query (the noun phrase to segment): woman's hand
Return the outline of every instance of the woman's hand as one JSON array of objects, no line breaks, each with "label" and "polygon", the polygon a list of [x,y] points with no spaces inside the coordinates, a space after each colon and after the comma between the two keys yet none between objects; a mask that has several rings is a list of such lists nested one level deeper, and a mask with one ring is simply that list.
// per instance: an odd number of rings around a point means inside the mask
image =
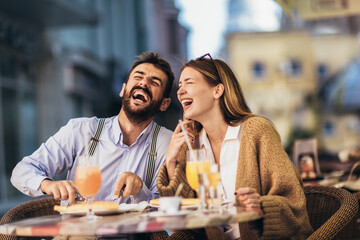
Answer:
[{"label": "woman's hand", "polygon": [[260,203],[260,196],[256,191],[254,188],[247,187],[245,188],[240,188],[237,190],[234,193],[236,197],[245,208],[261,208]]},{"label": "woman's hand", "polygon": [[[181,131],[181,127],[180,122],[175,129],[172,135],[168,150],[167,152],[165,161],[169,178],[170,179],[171,179],[174,173],[176,165],[176,161],[182,147],[186,142],[184,132]],[[192,131],[191,128],[186,128],[186,133],[188,137],[191,144],[194,144],[195,138],[195,136]],[[184,120],[182,124],[186,125],[192,122],[191,120]]]}]

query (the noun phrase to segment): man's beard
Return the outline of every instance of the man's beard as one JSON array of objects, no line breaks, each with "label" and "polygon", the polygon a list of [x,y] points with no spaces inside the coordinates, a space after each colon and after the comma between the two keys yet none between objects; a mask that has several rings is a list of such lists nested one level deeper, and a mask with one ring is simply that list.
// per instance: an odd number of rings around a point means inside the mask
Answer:
[{"label": "man's beard", "polygon": [[[154,101],[153,102],[151,92],[150,95],[148,89],[144,89],[140,87],[134,87],[127,95],[126,91],[122,100],[122,104],[126,115],[131,122],[135,124],[139,124],[140,123],[148,120],[156,115],[160,110],[160,108],[163,98],[158,100],[159,101]],[[146,92],[148,93],[150,99],[148,105],[140,109],[134,109],[130,106],[130,102],[132,97],[132,94],[135,89],[142,89]]]}]

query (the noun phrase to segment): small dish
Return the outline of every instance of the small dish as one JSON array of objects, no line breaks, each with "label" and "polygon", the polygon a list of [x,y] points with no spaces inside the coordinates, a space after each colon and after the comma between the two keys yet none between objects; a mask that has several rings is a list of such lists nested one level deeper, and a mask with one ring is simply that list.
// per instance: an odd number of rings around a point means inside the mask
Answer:
[{"label": "small dish", "polygon": [[157,211],[155,212],[151,212],[147,214],[147,217],[152,218],[156,218],[158,220],[164,219],[169,220],[167,219],[172,219],[177,218],[175,219],[182,218],[187,217],[185,216],[193,211],[179,211],[175,213],[172,213],[170,214]]}]

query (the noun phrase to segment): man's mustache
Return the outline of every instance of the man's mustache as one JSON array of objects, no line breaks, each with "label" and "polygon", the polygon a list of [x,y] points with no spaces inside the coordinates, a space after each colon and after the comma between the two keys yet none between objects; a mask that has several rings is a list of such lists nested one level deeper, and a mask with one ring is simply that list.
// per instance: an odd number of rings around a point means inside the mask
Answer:
[{"label": "man's mustache", "polygon": [[140,86],[136,86],[132,88],[130,92],[130,96],[132,96],[134,91],[138,89],[142,90],[147,94],[149,95],[151,101],[152,99],[152,94],[148,88],[146,87],[147,88],[143,88]]}]

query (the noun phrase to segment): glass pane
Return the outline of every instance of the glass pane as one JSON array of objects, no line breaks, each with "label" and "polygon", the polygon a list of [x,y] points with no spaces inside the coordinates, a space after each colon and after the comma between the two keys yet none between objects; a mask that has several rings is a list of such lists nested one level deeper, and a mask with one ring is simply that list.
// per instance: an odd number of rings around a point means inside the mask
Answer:
[{"label": "glass pane", "polygon": [[27,93],[24,97],[20,107],[20,111],[21,117],[20,115],[21,129],[22,129],[21,134],[21,144],[22,148],[21,155],[22,156],[28,155],[35,151],[37,147],[37,145],[36,138],[37,140],[36,128],[37,124],[36,123],[36,111],[35,98],[33,94]]},{"label": "glass pane", "polygon": [[[3,119],[1,119],[3,124],[3,137],[4,147],[5,165],[6,179],[9,179],[11,175],[13,169],[16,164],[20,159],[19,150],[19,140],[18,119],[16,89],[2,88],[1,90],[2,104],[1,108],[3,112]],[[10,196],[18,193],[13,187],[9,187],[6,195]]]}]

